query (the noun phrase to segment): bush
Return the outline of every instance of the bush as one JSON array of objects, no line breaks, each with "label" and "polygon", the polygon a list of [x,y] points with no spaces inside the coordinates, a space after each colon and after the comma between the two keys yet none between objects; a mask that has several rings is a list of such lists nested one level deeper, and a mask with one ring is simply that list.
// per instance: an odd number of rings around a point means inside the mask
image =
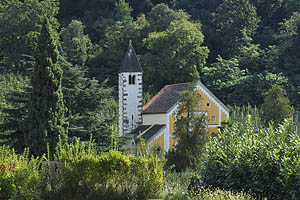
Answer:
[{"label": "bush", "polygon": [[76,141],[75,144],[59,144],[56,156],[57,161],[66,161],[66,167],[62,175],[64,182],[61,189],[58,193],[62,193],[68,199],[136,199],[142,199],[157,198],[163,186],[163,170],[162,161],[157,157],[151,155],[136,157],[130,155],[126,155],[118,151],[113,150],[111,151],[98,154],[95,150],[92,143],[85,145],[80,145],[79,141]]},{"label": "bush", "polygon": [[123,195],[127,194],[124,187],[124,183],[128,182],[130,178],[129,176],[130,168],[130,161],[128,157],[116,151],[112,151],[108,153],[103,153],[100,155],[93,156],[89,155],[85,155],[79,160],[72,163],[68,164],[64,172],[65,188],[64,187],[65,195],[70,199],[92,199],[97,197],[100,198],[105,199],[111,196],[110,199],[120,199]]},{"label": "bush", "polygon": [[251,192],[257,196],[267,197],[271,199],[298,199],[300,195],[300,137],[294,128],[292,121],[287,120],[276,129],[270,124],[268,128],[257,127],[249,115],[249,119],[245,122],[234,122],[231,126],[226,128],[206,145],[207,153],[203,159],[203,167],[201,171],[201,175],[204,186],[211,186],[226,189],[232,189],[238,191],[244,190]]},{"label": "bush", "polygon": [[28,151],[21,155],[17,155],[14,151],[6,147],[0,147],[0,199],[31,199],[56,200],[66,199],[78,200],[89,199],[108,199],[112,200],[131,199],[141,199],[157,198],[163,187],[163,163],[159,158],[151,155],[136,157],[130,155],[126,155],[118,151],[112,151],[98,154],[93,143],[83,144],[78,140],[73,143],[69,144],[58,143],[56,152],[54,156],[55,161],[49,161],[50,156],[39,158],[29,158]]},{"label": "bush", "polygon": [[133,157],[132,160],[132,167],[133,171],[132,172],[134,176],[136,188],[136,199],[147,199],[151,198],[152,199],[157,198],[162,190],[163,186],[163,163],[159,158],[155,156],[150,155],[146,157]]},{"label": "bush", "polygon": [[29,158],[27,149],[22,155],[18,155],[12,150],[5,146],[1,146],[0,149],[0,199],[16,199],[20,198],[25,199],[31,199],[38,198],[43,190],[45,185],[44,184],[45,179],[43,175],[40,171],[41,163],[41,159],[37,158]]}]

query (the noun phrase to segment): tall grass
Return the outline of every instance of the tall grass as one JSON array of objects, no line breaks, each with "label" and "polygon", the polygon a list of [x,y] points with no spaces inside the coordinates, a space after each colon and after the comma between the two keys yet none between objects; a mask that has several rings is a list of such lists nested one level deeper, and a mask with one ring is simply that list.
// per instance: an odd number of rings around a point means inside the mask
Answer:
[{"label": "tall grass", "polygon": [[189,189],[192,177],[199,177],[198,172],[194,171],[190,169],[183,172],[167,171],[165,175],[165,185],[163,193],[162,198],[166,200],[255,200],[250,195],[243,192],[235,193],[231,191],[226,191],[218,189],[200,187],[195,191]]}]

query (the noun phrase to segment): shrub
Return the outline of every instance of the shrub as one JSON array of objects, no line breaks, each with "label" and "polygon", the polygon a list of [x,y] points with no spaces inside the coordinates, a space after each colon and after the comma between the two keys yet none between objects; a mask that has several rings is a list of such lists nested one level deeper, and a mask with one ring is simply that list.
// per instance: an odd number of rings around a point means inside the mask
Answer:
[{"label": "shrub", "polygon": [[[104,152],[99,154],[95,153],[89,145],[84,148],[79,148],[79,142],[71,147],[67,145],[58,150],[57,157],[68,161],[64,170],[63,177],[64,183],[62,186],[60,193],[64,193],[65,198],[70,199],[130,199],[146,199],[158,197],[163,185],[163,170],[162,161],[160,161],[158,157],[152,156],[145,156],[135,157],[130,155],[126,155],[118,151],[113,150],[108,152]],[[74,155],[75,148],[76,150],[81,155]],[[75,158],[77,159],[69,159],[68,154]]]},{"label": "shrub", "polygon": [[132,160],[132,167],[133,171],[132,172],[134,176],[135,182],[137,186],[136,191],[136,199],[142,199],[157,198],[159,195],[163,187],[163,164],[161,160],[156,156],[148,155],[150,156],[138,157],[133,157]]},{"label": "shrub", "polygon": [[231,126],[226,128],[207,144],[207,153],[203,159],[203,167],[201,171],[201,175],[204,186],[211,186],[226,189],[232,189],[238,191],[244,190],[249,191],[258,196],[267,197],[271,199],[297,199],[300,195],[300,137],[294,128],[292,121],[287,120],[276,129],[270,124],[268,128],[257,127],[250,117],[245,123],[241,122],[234,122]]},{"label": "shrub", "polygon": [[5,146],[1,146],[0,149],[0,199],[12,199],[16,198],[29,199],[38,198],[43,190],[44,186],[44,177],[40,171],[41,163],[41,159],[37,158],[29,158],[27,149],[22,155],[18,155],[12,150]]},{"label": "shrub", "polygon": [[115,150],[98,154],[93,143],[83,144],[78,140],[71,144],[59,142],[54,157],[56,161],[49,161],[50,156],[39,158],[29,158],[27,149],[24,154],[18,155],[11,149],[4,146],[0,148],[0,199],[45,199],[57,200],[66,199],[78,200],[89,199],[108,199],[112,200],[131,199],[138,199],[140,200],[158,197],[163,187],[163,163],[158,157],[150,155],[136,157],[131,155],[127,155]]}]

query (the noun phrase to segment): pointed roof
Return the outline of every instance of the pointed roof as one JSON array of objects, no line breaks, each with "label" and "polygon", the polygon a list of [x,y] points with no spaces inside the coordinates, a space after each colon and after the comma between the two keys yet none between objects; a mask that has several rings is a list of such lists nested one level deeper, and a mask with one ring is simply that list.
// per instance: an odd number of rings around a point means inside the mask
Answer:
[{"label": "pointed roof", "polygon": [[135,52],[134,48],[133,48],[131,40],[129,42],[129,46],[125,55],[122,63],[120,67],[120,72],[142,72],[142,69]]}]

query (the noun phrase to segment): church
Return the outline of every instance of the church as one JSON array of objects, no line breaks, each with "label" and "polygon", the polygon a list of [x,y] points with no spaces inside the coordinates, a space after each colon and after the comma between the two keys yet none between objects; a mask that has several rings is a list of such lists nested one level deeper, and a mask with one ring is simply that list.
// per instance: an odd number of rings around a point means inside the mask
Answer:
[{"label": "church", "polygon": [[[119,76],[119,136],[125,136],[129,134],[133,136],[133,147],[137,143],[140,138],[143,138],[147,146],[147,149],[150,150],[155,147],[160,149],[162,154],[163,155],[175,146],[174,134],[176,117],[178,106],[179,92],[185,90],[189,85],[189,83],[181,83],[164,86],[147,104],[143,105],[143,92],[142,88],[143,78],[143,73],[142,68],[139,62],[134,49],[130,41],[130,43],[120,67]],[[208,128],[210,133],[217,132],[217,130],[221,125],[221,123],[229,118],[229,109],[211,92],[200,82],[197,82],[195,89],[201,94],[201,102],[199,102],[199,113],[208,115]]]}]

